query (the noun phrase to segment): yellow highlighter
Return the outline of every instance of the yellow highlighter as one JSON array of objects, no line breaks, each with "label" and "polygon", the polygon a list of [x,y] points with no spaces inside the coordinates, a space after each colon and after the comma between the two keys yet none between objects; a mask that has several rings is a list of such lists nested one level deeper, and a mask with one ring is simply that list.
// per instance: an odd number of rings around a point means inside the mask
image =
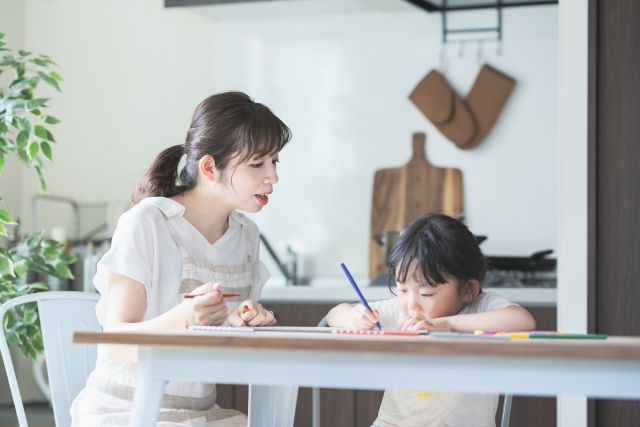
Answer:
[{"label": "yellow highlighter", "polygon": [[516,339],[525,339],[529,338],[529,333],[519,332],[485,332],[481,330],[477,330],[473,332],[476,335],[487,335],[504,336]]},{"label": "yellow highlighter", "polygon": [[507,336],[514,339],[527,339],[529,338],[529,334],[527,333],[512,333],[500,332],[494,335],[501,336]]}]

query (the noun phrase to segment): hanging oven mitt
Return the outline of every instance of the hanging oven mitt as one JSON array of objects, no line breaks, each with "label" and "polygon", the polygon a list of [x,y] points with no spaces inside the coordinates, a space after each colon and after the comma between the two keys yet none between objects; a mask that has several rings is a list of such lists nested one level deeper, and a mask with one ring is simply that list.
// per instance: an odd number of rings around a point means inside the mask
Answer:
[{"label": "hanging oven mitt", "polygon": [[478,127],[478,131],[470,142],[464,145],[456,144],[461,149],[470,149],[474,148],[480,144],[489,132],[496,122],[504,106],[508,100],[515,86],[515,80],[508,76],[485,64],[481,69],[472,88],[466,98],[466,103],[473,113]]},{"label": "hanging oven mitt", "polygon": [[451,87],[441,73],[433,69],[416,87],[409,97],[414,104],[439,130],[445,136],[461,148],[468,145],[475,140],[478,133],[478,127],[474,117],[467,105]]}]

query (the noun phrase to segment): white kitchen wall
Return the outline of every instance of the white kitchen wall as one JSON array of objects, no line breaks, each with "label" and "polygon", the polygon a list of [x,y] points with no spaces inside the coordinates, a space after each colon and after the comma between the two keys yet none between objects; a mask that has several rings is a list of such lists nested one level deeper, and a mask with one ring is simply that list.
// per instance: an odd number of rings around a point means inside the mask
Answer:
[{"label": "white kitchen wall", "polygon": [[[16,50],[24,48],[25,22],[25,6],[23,1],[19,0],[0,0],[0,32],[5,34],[4,40],[9,44],[4,47]],[[18,215],[20,211],[21,201],[21,184],[22,184],[20,163],[13,157],[6,156],[4,165],[0,179],[0,197],[4,199],[0,204],[0,208],[8,211],[14,215]],[[16,76],[6,72],[0,75],[0,86],[8,85]],[[0,244],[6,242],[5,238],[0,235]]]},{"label": "white kitchen wall", "polygon": [[[416,9],[403,12],[373,11],[352,13],[242,19],[217,19],[213,46],[214,90],[242,90],[273,109],[293,130],[293,141],[281,153],[280,180],[267,208],[252,217],[281,254],[288,245],[304,256],[306,274],[341,275],[339,264],[344,261],[356,275],[368,274],[368,238],[374,170],[404,165],[410,157],[411,133],[423,130],[427,135],[427,156],[436,166],[453,166],[463,170],[466,216],[473,233],[490,236],[482,246],[487,254],[528,255],[538,250],[556,248],[558,141],[557,133],[558,65],[558,14],[556,6],[505,8],[502,53],[498,56],[496,43],[484,43],[479,61],[479,44],[468,43],[462,48],[450,44],[444,53],[446,77],[463,96],[471,87],[482,61],[517,79],[517,86],[497,124],[480,148],[464,152],[445,139],[409,101],[408,95],[427,72],[439,66],[441,51],[441,16]],[[450,14],[452,25],[482,26],[495,22],[495,12],[481,11]]]},{"label": "white kitchen wall", "polygon": [[[194,107],[213,90],[213,22],[181,9],[165,9],[163,0],[55,0],[26,0],[26,45],[29,50],[50,54],[60,66],[58,71],[66,80],[62,85],[62,95],[43,87],[44,94],[52,97],[50,114],[62,119],[62,123],[51,128],[58,142],[54,148],[53,163],[48,166],[46,176],[50,194],[68,196],[82,202],[115,202],[128,200],[134,184],[159,151],[171,145],[183,143]],[[28,225],[30,197],[39,191],[30,171],[24,169],[23,180],[22,214]],[[46,217],[52,215],[50,210],[38,220],[38,227],[68,224],[51,224]]]},{"label": "white kitchen wall", "polygon": [[[408,94],[425,74],[440,63],[440,15],[404,7],[405,11],[367,11],[365,6],[347,13],[306,14],[298,10],[295,16],[228,20],[212,19],[199,8],[164,8],[162,0],[125,1],[26,0],[25,43],[28,49],[53,55],[65,80],[62,94],[46,93],[53,96],[51,113],[64,122],[52,128],[59,142],[47,172],[50,194],[69,196],[82,202],[126,200],[136,180],[160,149],[183,141],[192,111],[200,100],[215,91],[240,89],[272,108],[293,130],[294,138],[282,154],[281,180],[267,208],[253,218],[281,254],[288,244],[303,255],[306,274],[340,275],[339,262],[346,262],[357,276],[368,274],[368,236],[373,175],[376,169],[399,166],[409,159],[411,134],[415,131],[427,132],[427,155],[434,165],[460,167],[464,175],[466,215],[473,232],[490,236],[483,246],[487,253],[527,255],[537,250],[556,247],[557,181],[557,6],[511,8],[504,11],[504,40],[500,56],[495,43],[484,43],[481,59],[514,77],[518,84],[499,122],[479,149],[462,152],[444,138],[408,100]],[[462,53],[456,45],[446,47],[445,75],[463,95],[470,88],[478,70],[478,45],[470,42]],[[21,216],[28,223],[31,196],[39,191],[30,171],[22,172]],[[460,13],[450,19],[475,24],[495,19],[491,12]]]}]

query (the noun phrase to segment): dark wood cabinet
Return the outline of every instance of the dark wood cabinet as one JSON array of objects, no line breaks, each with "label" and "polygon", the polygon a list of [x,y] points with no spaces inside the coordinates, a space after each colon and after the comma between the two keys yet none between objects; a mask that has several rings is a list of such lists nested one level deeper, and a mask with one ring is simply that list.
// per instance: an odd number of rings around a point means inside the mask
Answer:
[{"label": "dark wood cabinet", "polygon": [[[640,47],[640,2],[636,0],[590,0],[589,19],[589,211],[589,332],[611,335],[640,336],[640,324],[637,307],[640,302],[640,288],[637,283],[640,272],[640,222],[637,215],[640,210],[640,169],[637,164],[640,157]],[[609,400],[590,401],[589,412],[589,427],[634,427],[640,425],[640,400]]]},{"label": "dark wood cabinet", "polygon": [[[377,416],[384,391],[375,390],[320,389],[320,427],[370,427]],[[515,396],[513,400],[510,425],[520,427],[554,427],[556,423],[556,399],[552,397],[548,398]],[[332,304],[283,304],[265,304],[269,310],[273,310],[280,326],[316,326],[333,306]],[[218,404],[222,407],[236,409],[247,414],[248,402],[248,386],[220,384],[218,388]],[[299,388],[298,398],[294,423],[295,427],[312,427],[312,390],[308,388]],[[538,330],[556,330],[556,307],[526,307],[536,319]],[[502,396],[496,416],[496,425],[499,426],[502,413]]]}]

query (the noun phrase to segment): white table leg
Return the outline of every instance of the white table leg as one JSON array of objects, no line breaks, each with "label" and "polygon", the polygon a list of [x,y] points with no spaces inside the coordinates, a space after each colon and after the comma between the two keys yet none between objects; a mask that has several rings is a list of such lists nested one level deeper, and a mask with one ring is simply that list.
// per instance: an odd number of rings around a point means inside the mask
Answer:
[{"label": "white table leg", "polygon": [[250,384],[249,389],[249,400],[248,427],[293,427],[298,390],[298,386],[267,386]]},{"label": "white table leg", "polygon": [[155,427],[157,422],[166,382],[165,380],[151,379],[145,378],[138,374],[134,394],[132,411],[129,426],[132,427]]},{"label": "white table leg", "polygon": [[312,390],[312,427],[321,427],[321,389],[315,386]]}]

